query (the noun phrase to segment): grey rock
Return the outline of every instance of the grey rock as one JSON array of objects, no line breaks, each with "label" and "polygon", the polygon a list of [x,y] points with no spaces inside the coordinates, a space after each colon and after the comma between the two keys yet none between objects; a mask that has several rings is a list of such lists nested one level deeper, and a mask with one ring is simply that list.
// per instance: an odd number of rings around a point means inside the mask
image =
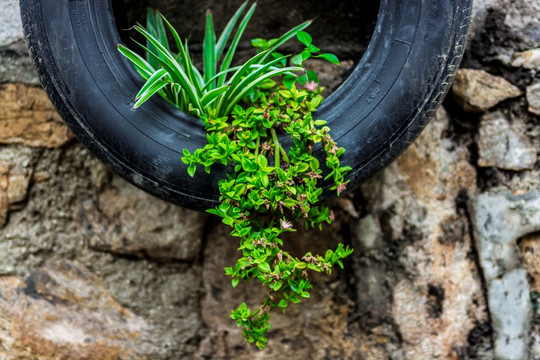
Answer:
[{"label": "grey rock", "polygon": [[472,199],[469,205],[473,227],[474,238],[487,288],[489,309],[493,320],[495,351],[497,359],[526,359],[528,355],[530,320],[532,313],[532,306],[529,296],[530,289],[528,285],[526,272],[522,269],[517,248],[517,239],[529,233],[535,232],[540,229],[540,191],[534,191],[520,196],[516,196],[508,193],[502,194],[482,194]]},{"label": "grey rock", "polygon": [[501,102],[507,99],[513,98],[521,95],[521,91],[517,87],[500,77],[492,75],[483,70],[465,69],[460,69],[456,74],[452,88],[452,93],[457,102],[465,112],[484,112]]},{"label": "grey rock", "polygon": [[489,286],[489,297],[488,301],[489,307],[492,317],[492,325],[496,332],[495,344],[496,352],[497,359],[526,359],[529,354],[528,344],[532,313],[532,306],[530,298],[527,280],[527,272],[523,269],[515,269],[508,272],[499,279],[493,279]]},{"label": "grey rock", "polygon": [[18,2],[10,0],[0,0],[0,7],[2,10],[0,13],[0,48],[9,46],[19,40],[24,39],[21,20],[19,12],[19,6]]},{"label": "grey rock", "polygon": [[536,149],[530,145],[527,141],[519,136],[513,129],[505,118],[503,114],[499,112],[495,112],[482,117],[478,133],[477,141],[479,156],[478,165],[482,167],[496,167],[502,169],[518,171],[533,168],[537,160]]},{"label": "grey rock", "polygon": [[540,115],[540,82],[539,82],[527,87],[526,92],[526,97],[528,104],[528,110],[532,113],[538,115]]}]

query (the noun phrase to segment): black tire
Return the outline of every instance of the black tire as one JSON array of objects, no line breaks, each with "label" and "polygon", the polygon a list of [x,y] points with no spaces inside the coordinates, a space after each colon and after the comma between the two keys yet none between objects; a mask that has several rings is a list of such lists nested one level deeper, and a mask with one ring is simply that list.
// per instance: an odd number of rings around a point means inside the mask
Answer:
[{"label": "black tire", "polygon": [[[20,0],[21,15],[30,52],[44,87],[58,111],[79,140],[109,167],[140,188],[163,199],[194,209],[204,209],[216,204],[218,199],[217,180],[223,176],[224,169],[213,171],[214,176],[208,176],[201,171],[192,179],[187,174],[185,165],[180,161],[182,148],[193,150],[205,145],[205,135],[198,120],[155,98],[137,110],[132,110],[133,98],[142,84],[129,62],[117,51],[116,46],[120,41],[115,22],[111,0]],[[342,159],[342,164],[352,166],[350,189],[354,188],[395,159],[417,137],[441,102],[457,69],[464,50],[472,0],[441,1],[437,0],[382,0],[375,31],[366,52],[347,80],[321,106],[316,117],[328,120],[335,140],[347,150]]]}]

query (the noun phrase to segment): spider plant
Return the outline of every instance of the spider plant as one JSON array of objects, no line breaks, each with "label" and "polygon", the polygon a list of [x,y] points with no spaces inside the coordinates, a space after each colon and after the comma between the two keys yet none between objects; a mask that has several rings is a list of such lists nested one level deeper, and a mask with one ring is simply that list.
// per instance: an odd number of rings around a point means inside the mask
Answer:
[{"label": "spider plant", "polygon": [[[146,59],[124,45],[118,45],[119,51],[129,59],[146,82],[137,95],[134,107],[138,107],[155,94],[159,94],[180,109],[198,116],[220,117],[229,115],[236,104],[247,94],[256,87],[260,86],[273,77],[277,76],[298,77],[295,72],[304,71],[297,61],[294,66],[287,66],[287,60],[290,55],[282,55],[276,52],[278,48],[309,26],[311,22],[307,21],[291,29],[243,64],[238,66],[232,66],[232,61],[243,33],[256,7],[255,3],[246,10],[249,1],[245,1],[228,22],[217,40],[211,11],[206,12],[206,22],[203,46],[203,72],[199,71],[193,62],[188,46],[187,40],[183,40],[168,20],[159,11],[149,10],[146,27],[138,24],[133,28],[146,39],[146,44],[136,43],[146,52]],[[178,52],[174,53],[171,48],[167,36],[167,28],[173,38]],[[232,35],[236,27],[236,33]]]}]

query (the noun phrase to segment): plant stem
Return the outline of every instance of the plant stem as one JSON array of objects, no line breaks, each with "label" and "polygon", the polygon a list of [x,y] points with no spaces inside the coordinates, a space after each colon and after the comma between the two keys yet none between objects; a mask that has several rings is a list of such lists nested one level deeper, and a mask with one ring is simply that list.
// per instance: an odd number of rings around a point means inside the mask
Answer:
[{"label": "plant stem", "polygon": [[272,129],[270,129],[275,150],[275,163],[276,168],[280,166],[280,155],[282,155],[285,162],[288,164],[290,161],[287,154],[283,148],[280,144],[275,130],[273,127]]},{"label": "plant stem", "polygon": [[256,145],[255,155],[255,159],[257,159],[259,154],[260,146],[260,136],[257,136]]},{"label": "plant stem", "polygon": [[276,169],[280,167],[280,152],[279,148],[280,146],[279,141],[276,133],[274,128],[270,129],[274,146],[275,163],[275,167]]}]

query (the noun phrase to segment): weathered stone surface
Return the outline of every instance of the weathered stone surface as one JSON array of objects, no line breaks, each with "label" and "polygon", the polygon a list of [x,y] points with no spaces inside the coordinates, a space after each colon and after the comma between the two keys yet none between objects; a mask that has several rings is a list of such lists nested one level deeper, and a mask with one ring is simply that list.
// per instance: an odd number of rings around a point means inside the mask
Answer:
[{"label": "weathered stone surface", "polygon": [[0,83],[11,82],[18,82],[30,85],[39,86],[39,81],[36,75],[33,64],[29,56],[22,28],[21,19],[19,13],[19,6],[18,2],[9,0],[0,0],[0,9],[3,9],[0,13]]},{"label": "weathered stone surface", "polygon": [[122,306],[103,288],[99,279],[79,264],[63,261],[37,270],[24,280],[14,276],[5,276],[0,279],[0,344],[7,359],[36,359],[40,360],[81,359],[146,359],[156,352],[153,329],[151,325]]},{"label": "weathered stone surface", "polygon": [[518,171],[533,168],[537,160],[536,149],[530,145],[527,141],[518,135],[501,112],[495,113],[487,114],[482,117],[478,133],[477,143],[479,156],[478,165],[482,167],[497,167],[502,169]]},{"label": "weathered stone surface", "polygon": [[[97,200],[91,199],[83,201],[79,206],[78,214],[79,222],[88,240],[90,247],[97,250],[108,251],[118,254],[153,258],[163,260],[193,260],[199,256],[206,216],[202,213],[181,208],[165,202],[145,193],[117,176],[114,176],[111,184],[102,188]],[[100,172],[95,170],[95,179],[103,186]]]},{"label": "weathered stone surface", "polygon": [[8,46],[19,40],[24,39],[21,20],[19,13],[19,7],[18,3],[8,0],[0,0],[0,7],[2,8],[2,12],[0,14],[0,48]]},{"label": "weathered stone surface", "polygon": [[[450,124],[447,114],[441,108],[436,117],[409,149],[380,175],[363,185],[362,190],[368,214],[352,231],[354,248],[360,249],[355,269],[359,318],[366,328],[375,328],[382,323],[392,322],[397,324],[392,336],[386,334],[387,344],[373,359],[389,358],[410,359],[456,358],[466,355],[475,358],[480,350],[490,348],[487,334],[476,336],[478,325],[487,322],[486,304],[482,296],[482,287],[474,261],[470,256],[472,241],[469,235],[467,218],[457,206],[467,194],[475,194],[476,172],[468,162],[468,151],[444,136]],[[396,337],[403,340],[399,346],[392,347]]]},{"label": "weathered stone surface", "polygon": [[522,264],[523,267],[527,272],[529,276],[531,288],[540,294],[540,233],[533,233],[535,234],[530,234],[524,237],[519,244],[521,254]]},{"label": "weathered stone surface", "polygon": [[529,354],[529,335],[532,311],[526,272],[521,266],[516,243],[519,237],[540,230],[540,191],[534,191],[517,197],[511,194],[483,194],[472,199],[469,205],[473,226],[474,237],[488,292],[489,309],[493,320],[495,352],[497,358],[504,359],[526,359]]},{"label": "weathered stone surface", "polygon": [[519,52],[515,54],[513,59],[511,65],[515,67],[522,67],[528,69],[534,69],[540,71],[540,48],[535,49],[531,49],[523,52]]},{"label": "weathered stone surface", "polygon": [[0,227],[6,223],[8,211],[18,209],[26,199],[32,175],[31,169],[28,167],[29,163],[29,159],[25,159],[25,155],[20,151],[14,150],[10,151],[6,149],[0,149]]},{"label": "weathered stone surface", "polygon": [[7,144],[13,144],[18,143],[30,146],[52,148],[61,146],[74,138],[71,132],[63,122],[50,102],[42,89],[28,86],[21,84],[7,84],[5,85],[0,85],[0,101],[3,105],[0,108],[0,143]]},{"label": "weathered stone surface", "polygon": [[0,228],[6,223],[8,214],[9,206],[8,192],[9,180],[9,167],[6,163],[0,166]]},{"label": "weathered stone surface", "polygon": [[454,97],[463,110],[467,112],[485,112],[502,101],[507,99],[516,97],[521,95],[521,91],[503,78],[492,75],[482,70],[464,69],[460,69],[456,74],[452,88],[452,92]]},{"label": "weathered stone surface", "polygon": [[526,88],[526,97],[529,107],[528,105],[528,110],[532,113],[538,115],[540,115],[540,82],[535,84],[534,84]]}]

